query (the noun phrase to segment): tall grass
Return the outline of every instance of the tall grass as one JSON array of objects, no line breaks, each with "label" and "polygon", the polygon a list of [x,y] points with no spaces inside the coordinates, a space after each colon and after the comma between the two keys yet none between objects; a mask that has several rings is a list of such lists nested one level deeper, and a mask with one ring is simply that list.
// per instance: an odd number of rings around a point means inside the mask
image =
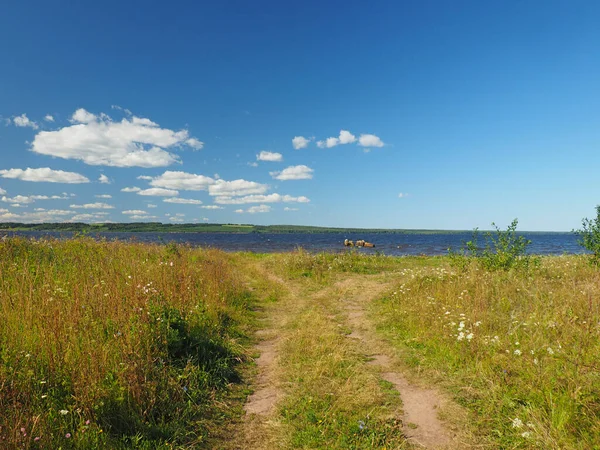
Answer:
[{"label": "tall grass", "polygon": [[454,272],[451,267],[407,268],[400,272],[397,284],[387,296],[373,305],[372,317],[379,325],[379,329],[399,349],[407,362],[420,372],[432,375],[454,392],[456,398],[473,412],[476,431],[495,448],[600,448],[600,273],[589,265],[585,256],[542,258],[540,268],[528,271],[486,271],[474,262],[463,272]]},{"label": "tall grass", "polygon": [[0,448],[163,448],[204,446],[217,426],[229,412],[216,406],[225,394],[227,385],[237,379],[236,366],[241,359],[249,302],[248,294],[224,253],[182,247],[94,241],[90,239],[62,240],[28,240],[15,238],[0,240]]}]

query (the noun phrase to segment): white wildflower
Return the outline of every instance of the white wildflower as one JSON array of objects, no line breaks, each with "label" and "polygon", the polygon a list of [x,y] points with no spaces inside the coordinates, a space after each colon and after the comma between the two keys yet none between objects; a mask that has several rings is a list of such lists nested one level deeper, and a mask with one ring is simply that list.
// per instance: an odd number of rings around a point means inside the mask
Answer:
[{"label": "white wildflower", "polygon": [[548,347],[547,350],[548,354],[552,355],[554,354],[554,350],[550,347]]},{"label": "white wildflower", "polygon": [[466,339],[470,341],[471,340],[472,340],[474,336],[473,333],[469,333],[466,337]]},{"label": "white wildflower", "polygon": [[464,340],[465,336],[464,332],[461,331],[457,337],[457,341],[461,341]]},{"label": "white wildflower", "polygon": [[519,349],[517,349],[513,351],[514,355],[519,356],[522,354],[521,350]]},{"label": "white wildflower", "polygon": [[518,418],[514,418],[516,419],[512,419],[512,427],[517,429],[522,428],[523,424],[523,422]]},{"label": "white wildflower", "polygon": [[528,431],[524,431],[526,432],[521,433],[521,436],[524,438],[529,438],[531,437],[531,433]]},{"label": "white wildflower", "polygon": [[67,410],[63,410],[65,409],[61,410],[58,412],[62,415],[66,415],[70,412]]}]

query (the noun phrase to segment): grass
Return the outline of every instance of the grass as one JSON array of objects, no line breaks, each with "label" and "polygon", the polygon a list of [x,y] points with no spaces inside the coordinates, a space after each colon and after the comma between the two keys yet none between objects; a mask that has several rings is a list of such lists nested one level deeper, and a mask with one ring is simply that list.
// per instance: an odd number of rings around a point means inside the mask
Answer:
[{"label": "grass", "polygon": [[85,238],[64,241],[9,238],[0,243],[0,448],[149,449],[222,447],[238,428],[242,401],[248,391],[242,378],[251,372],[248,355],[258,311],[270,317],[269,334],[278,339],[275,377],[284,394],[273,416],[256,425],[252,442],[284,448],[404,448],[408,445],[401,432],[399,396],[366,361],[364,352],[347,335],[349,331],[340,279],[350,284],[365,277],[382,282],[384,294],[368,305],[370,323],[377,329],[384,352],[396,355],[412,374],[444,391],[467,411],[471,423],[461,423],[480,444],[492,448],[600,449],[600,270],[589,265],[586,256],[545,257],[526,270],[487,270],[469,259],[457,268],[450,257],[390,257],[352,252],[336,254],[297,252],[271,255],[231,254],[182,246],[96,241]]},{"label": "grass", "polygon": [[239,273],[234,270],[226,254],[212,250],[196,250],[174,245],[164,246],[94,241],[88,238],[64,241],[13,239],[0,240],[0,421],[0,448],[193,448],[209,446],[225,422],[237,413],[225,406],[231,384],[239,381],[238,367],[244,356],[244,347],[251,322],[251,299]]},{"label": "grass", "polygon": [[483,440],[496,448],[568,448],[579,449],[600,448],[600,290],[600,271],[590,267],[585,256],[542,258],[540,268],[528,271],[485,271],[476,263],[469,265],[463,273],[448,266],[403,269],[390,293],[372,305],[371,316],[381,332],[396,349],[413,371],[428,375],[453,393],[455,399],[472,412],[475,430]]}]

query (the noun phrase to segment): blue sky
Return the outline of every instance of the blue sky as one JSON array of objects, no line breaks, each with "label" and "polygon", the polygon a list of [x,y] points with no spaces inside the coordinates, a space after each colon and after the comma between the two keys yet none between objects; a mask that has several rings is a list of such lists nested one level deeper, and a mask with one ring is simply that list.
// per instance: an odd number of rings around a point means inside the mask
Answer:
[{"label": "blue sky", "polygon": [[489,228],[492,221],[504,227],[516,216],[522,230],[572,230],[600,204],[600,57],[600,2],[532,1],[492,2],[470,1],[365,1],[73,2],[30,2],[3,4],[0,25],[0,221],[138,221],[285,224],[362,227],[454,229]]}]

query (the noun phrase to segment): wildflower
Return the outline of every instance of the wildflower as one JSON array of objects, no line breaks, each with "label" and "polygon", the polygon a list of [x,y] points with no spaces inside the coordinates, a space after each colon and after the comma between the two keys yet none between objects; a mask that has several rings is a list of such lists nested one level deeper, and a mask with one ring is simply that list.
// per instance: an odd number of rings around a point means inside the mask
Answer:
[{"label": "wildflower", "polygon": [[533,363],[536,365],[538,365],[538,359],[536,358],[534,358]]},{"label": "wildflower", "polygon": [[463,321],[462,320],[459,324],[458,330],[460,331],[460,330],[464,329],[465,325]]},{"label": "wildflower", "polygon": [[62,415],[66,415],[70,412],[67,410],[63,410],[65,409],[61,410],[58,412]]},{"label": "wildflower", "polygon": [[531,435],[532,434],[528,431],[526,431],[522,433],[521,432],[521,436],[524,438],[529,438]]},{"label": "wildflower", "polygon": [[35,437],[34,440],[34,442],[38,442],[40,439],[40,437]]},{"label": "wildflower", "polygon": [[85,425],[89,425],[90,424],[90,420],[88,420],[90,419],[86,420]]},{"label": "wildflower", "polygon": [[554,354],[554,350],[550,347],[548,347],[547,350],[548,354],[552,355]]},{"label": "wildflower", "polygon": [[457,341],[462,341],[465,337],[465,336],[464,332],[461,331],[457,337]]},{"label": "wildflower", "polygon": [[521,350],[519,349],[517,349],[513,351],[514,355],[519,356],[522,354]]},{"label": "wildflower", "polygon": [[66,433],[65,437],[68,439],[71,438],[71,433]]},{"label": "wildflower", "polygon": [[479,327],[480,326],[482,322],[480,321],[478,321],[474,323],[475,328],[476,327]]},{"label": "wildflower", "polygon": [[358,421],[359,429],[362,430],[365,428],[365,422],[361,420]]},{"label": "wildflower", "polygon": [[471,340],[472,340],[474,336],[473,333],[469,333],[466,337],[466,339],[470,341]]},{"label": "wildflower", "polygon": [[522,428],[523,424],[523,423],[520,418],[516,418],[512,420],[512,427],[517,429]]},{"label": "wildflower", "polygon": [[23,427],[21,427],[20,430],[22,433],[25,433],[26,429]]}]

